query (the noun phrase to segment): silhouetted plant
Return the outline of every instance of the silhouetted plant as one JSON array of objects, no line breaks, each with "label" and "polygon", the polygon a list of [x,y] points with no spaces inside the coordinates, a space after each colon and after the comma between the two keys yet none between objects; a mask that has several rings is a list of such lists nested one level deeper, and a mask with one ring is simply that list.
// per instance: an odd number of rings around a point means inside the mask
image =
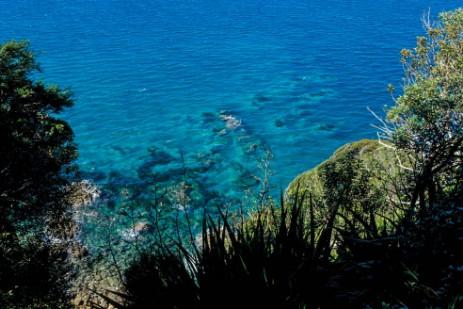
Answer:
[{"label": "silhouetted plant", "polygon": [[331,272],[327,270],[332,258],[333,247],[328,231],[332,226],[329,221],[324,229],[316,229],[305,225],[302,210],[304,196],[292,199],[290,207],[282,198],[280,208],[273,205],[258,209],[251,218],[233,217],[219,210],[219,218],[204,214],[201,235],[191,234],[191,241],[187,243],[177,237],[163,238],[149,251],[145,251],[125,270],[123,282],[124,292],[109,291],[100,294],[112,305],[122,308],[218,308],[234,308],[242,306],[293,308],[302,308],[307,305],[329,304],[331,299],[324,294],[330,293],[329,282]]},{"label": "silhouetted plant", "polygon": [[73,140],[73,132],[66,122],[55,117],[63,109],[72,105],[70,93],[53,85],[47,85],[41,81],[34,81],[32,77],[41,70],[27,41],[11,41],[0,45],[0,307],[5,308],[42,308],[66,306],[66,300],[71,296],[69,292],[69,268],[66,245],[75,228],[70,211],[70,204],[67,198],[71,177],[75,175],[77,169],[74,163],[77,153]]}]

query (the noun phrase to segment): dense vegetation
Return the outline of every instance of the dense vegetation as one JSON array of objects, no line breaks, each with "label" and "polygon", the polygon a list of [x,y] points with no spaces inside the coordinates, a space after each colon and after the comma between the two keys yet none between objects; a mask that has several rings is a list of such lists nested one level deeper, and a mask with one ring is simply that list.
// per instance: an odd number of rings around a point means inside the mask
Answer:
[{"label": "dense vegetation", "polygon": [[[7,308],[71,306],[73,270],[79,270],[88,288],[87,294],[79,290],[78,300],[82,306],[129,308],[456,308],[463,305],[463,255],[460,249],[463,239],[463,148],[463,9],[440,14],[440,21],[435,23],[425,20],[426,36],[417,38],[416,49],[401,51],[405,74],[403,94],[395,99],[393,85],[388,86],[395,104],[387,112],[385,120],[378,116],[378,141],[364,140],[344,146],[318,167],[299,176],[290,184],[278,203],[268,196],[268,166],[263,160],[262,190],[238,213],[229,213],[218,199],[215,213],[205,212],[201,221],[177,206],[188,201],[187,192],[153,197],[151,202],[135,200],[128,191],[119,211],[133,232],[120,243],[115,243],[110,230],[106,246],[108,259],[101,263],[96,259],[87,259],[91,268],[70,268],[66,245],[73,229],[68,196],[76,171],[72,163],[76,155],[69,126],[53,116],[71,103],[69,94],[54,86],[31,81],[31,74],[38,68],[26,42],[12,42],[2,45],[0,51],[0,137],[0,306]],[[117,255],[117,245],[132,248]],[[98,284],[97,276],[111,279]]]},{"label": "dense vegetation", "polygon": [[64,108],[72,105],[69,93],[55,86],[33,81],[31,76],[40,70],[27,43],[13,41],[0,46],[0,307],[5,308],[15,307],[24,308],[31,306],[43,308],[66,305],[68,297],[68,281],[70,275],[65,243],[70,237],[72,221],[69,215],[69,205],[66,201],[67,189],[76,170],[73,162],[77,155],[76,148],[73,143],[73,133],[68,124],[54,116]]}]

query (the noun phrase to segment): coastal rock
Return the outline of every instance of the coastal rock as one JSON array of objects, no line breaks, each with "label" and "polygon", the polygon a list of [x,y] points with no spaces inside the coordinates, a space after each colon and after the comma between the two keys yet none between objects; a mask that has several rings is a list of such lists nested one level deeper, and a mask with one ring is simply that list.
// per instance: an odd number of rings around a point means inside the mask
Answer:
[{"label": "coastal rock", "polygon": [[68,199],[71,204],[76,207],[81,206],[87,206],[93,204],[98,198],[101,194],[101,192],[97,186],[90,180],[83,180],[79,182],[74,182],[70,185]]},{"label": "coastal rock", "polygon": [[145,222],[137,222],[134,224],[129,228],[121,230],[121,235],[124,239],[128,241],[132,241],[137,237],[144,234],[149,232],[151,229],[149,223]]}]

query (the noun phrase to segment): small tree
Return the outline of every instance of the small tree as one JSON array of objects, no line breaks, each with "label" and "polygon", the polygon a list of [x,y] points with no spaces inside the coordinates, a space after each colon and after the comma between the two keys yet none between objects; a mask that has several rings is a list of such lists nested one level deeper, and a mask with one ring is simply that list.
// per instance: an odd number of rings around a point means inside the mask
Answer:
[{"label": "small tree", "polygon": [[463,259],[460,248],[463,237],[463,163],[462,158],[463,138],[463,8],[439,14],[440,22],[433,23],[427,18],[422,19],[428,31],[426,36],[417,38],[417,45],[413,50],[403,49],[401,54],[406,74],[404,92],[396,101],[396,105],[387,112],[387,120],[393,125],[382,129],[399,150],[408,153],[413,164],[408,167],[414,177],[411,185],[408,211],[401,223],[401,231],[398,235],[403,256],[402,264],[406,265],[410,280],[406,283],[409,288],[407,295],[403,295],[402,300],[413,307],[456,307],[462,304],[462,291],[463,277],[458,267]]},{"label": "small tree", "polygon": [[427,36],[417,38],[417,45],[414,50],[402,49],[401,54],[406,74],[404,94],[396,100],[396,105],[388,111],[387,118],[394,125],[394,130],[387,130],[389,136],[398,148],[409,153],[417,163],[411,167],[415,175],[416,186],[411,196],[412,207],[418,206],[422,209],[430,207],[440,199],[450,194],[454,197],[460,196],[461,190],[463,131],[463,9],[456,10],[439,14],[440,23],[433,24],[427,19],[423,19],[424,24],[427,28]]},{"label": "small tree", "polygon": [[66,285],[64,281],[67,273],[63,243],[55,240],[63,237],[70,220],[68,213],[69,205],[66,201],[66,194],[70,180],[69,175],[77,169],[73,163],[77,155],[76,148],[73,142],[73,132],[67,123],[54,117],[64,108],[72,105],[70,93],[53,85],[49,86],[42,81],[37,82],[32,79],[34,74],[40,72],[34,53],[29,50],[29,44],[24,41],[11,41],[0,46],[0,299],[0,307],[24,307],[37,306],[43,308],[49,304],[65,302]]}]

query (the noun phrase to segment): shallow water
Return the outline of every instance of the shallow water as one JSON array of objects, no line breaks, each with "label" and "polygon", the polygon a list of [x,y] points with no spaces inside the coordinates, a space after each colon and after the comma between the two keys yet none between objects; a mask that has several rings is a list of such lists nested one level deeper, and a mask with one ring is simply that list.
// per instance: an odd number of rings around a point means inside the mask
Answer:
[{"label": "shallow water", "polygon": [[324,160],[343,144],[363,138],[375,138],[375,130],[370,124],[376,121],[366,108],[380,112],[385,104],[393,104],[385,86],[391,82],[399,89],[403,74],[399,54],[400,48],[413,48],[415,37],[423,33],[420,16],[430,8],[432,17],[443,10],[456,8],[455,1],[352,1],[265,1],[259,0],[235,1],[79,0],[18,0],[13,2],[0,0],[0,42],[13,39],[30,39],[32,48],[38,52],[43,71],[42,78],[74,91],[75,106],[62,115],[73,127],[79,147],[79,164],[87,177],[104,184],[135,184],[171,174],[185,176],[185,169],[207,188],[229,196],[241,195],[246,188],[256,185],[255,175],[262,175],[256,166],[268,148],[273,155],[272,164],[274,193],[287,186],[294,177]]}]

